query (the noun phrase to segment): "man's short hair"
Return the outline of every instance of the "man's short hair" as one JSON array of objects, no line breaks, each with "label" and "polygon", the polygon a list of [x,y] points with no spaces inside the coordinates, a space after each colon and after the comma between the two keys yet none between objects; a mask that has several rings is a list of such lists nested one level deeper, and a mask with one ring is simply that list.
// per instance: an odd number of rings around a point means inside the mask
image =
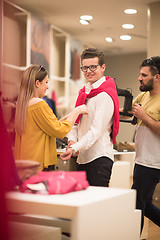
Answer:
[{"label": "man's short hair", "polygon": [[160,74],[160,56],[156,56],[154,57],[149,58],[145,60],[144,60],[140,66],[141,68],[147,66],[151,67],[150,68],[150,71],[153,77],[155,74]]},{"label": "man's short hair", "polygon": [[98,62],[101,67],[104,63],[104,56],[103,52],[102,52],[95,48],[90,48],[86,49],[82,52],[81,57],[81,63],[83,59],[95,58],[96,57],[99,59]]}]

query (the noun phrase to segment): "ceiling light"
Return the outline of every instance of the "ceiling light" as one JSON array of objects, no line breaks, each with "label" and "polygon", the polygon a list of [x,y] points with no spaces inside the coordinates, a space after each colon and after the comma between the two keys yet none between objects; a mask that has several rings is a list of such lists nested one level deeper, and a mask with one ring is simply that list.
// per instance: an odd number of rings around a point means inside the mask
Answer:
[{"label": "ceiling light", "polygon": [[122,40],[130,40],[131,38],[131,36],[129,35],[121,35],[120,38]]},{"label": "ceiling light", "polygon": [[113,39],[111,37],[107,37],[104,39],[108,42],[113,42]]},{"label": "ceiling light", "polygon": [[126,9],[123,11],[127,14],[136,14],[137,12],[137,10],[135,9]]},{"label": "ceiling light", "polygon": [[81,19],[79,22],[84,25],[88,25],[90,23],[88,21]]},{"label": "ceiling light", "polygon": [[93,19],[94,18],[90,15],[83,15],[79,18],[82,20],[88,20],[89,21]]},{"label": "ceiling light", "polygon": [[125,29],[133,29],[134,27],[134,25],[132,24],[124,24],[121,26]]}]

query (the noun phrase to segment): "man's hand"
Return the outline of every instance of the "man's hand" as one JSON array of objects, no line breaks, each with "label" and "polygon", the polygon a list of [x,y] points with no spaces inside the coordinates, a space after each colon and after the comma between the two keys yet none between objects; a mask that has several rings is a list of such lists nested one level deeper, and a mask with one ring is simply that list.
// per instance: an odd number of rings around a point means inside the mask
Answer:
[{"label": "man's hand", "polygon": [[65,152],[61,154],[60,153],[60,158],[64,161],[66,161],[70,159],[72,155],[72,148],[67,148],[66,152]]},{"label": "man's hand", "polygon": [[67,149],[76,142],[72,141],[71,139],[68,143]]},{"label": "man's hand", "polygon": [[143,107],[142,108],[139,104],[135,103],[133,109],[132,114],[133,112],[133,115],[139,119],[143,120],[142,121],[146,119],[147,115]]},{"label": "man's hand", "polygon": [[[67,149],[76,142],[73,142],[75,141],[70,140],[68,144]],[[79,151],[77,152],[73,155],[75,157],[79,155]]]},{"label": "man's hand", "polygon": [[157,121],[152,118],[148,115],[147,114],[144,109],[144,108],[140,106],[140,105],[136,103],[133,108],[133,115],[143,121],[143,123],[155,133],[160,136],[160,121]]}]

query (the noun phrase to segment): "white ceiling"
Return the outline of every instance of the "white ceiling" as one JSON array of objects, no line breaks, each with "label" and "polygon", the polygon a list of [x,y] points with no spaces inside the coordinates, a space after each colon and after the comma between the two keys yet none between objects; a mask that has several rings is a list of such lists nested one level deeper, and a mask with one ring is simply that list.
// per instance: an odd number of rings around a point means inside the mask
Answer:
[{"label": "white ceiling", "polygon": [[[132,53],[143,52],[147,52],[147,14],[148,4],[157,1],[155,0],[79,0],[33,0],[10,0],[10,1],[27,10],[33,13],[42,19],[48,22],[53,24],[81,41],[89,46],[97,47],[109,55],[116,55]],[[81,25],[79,22],[79,17],[82,15],[92,15],[93,17],[91,24],[87,25]],[[137,9],[137,14],[132,15],[128,15],[124,13],[124,9],[131,8]],[[127,30],[122,28],[123,23],[131,23],[135,25],[135,28],[131,30]],[[120,40],[120,35],[124,34],[130,34],[132,38],[130,41],[124,41]],[[116,40],[112,43],[107,43],[104,39],[108,36],[112,37]]]}]

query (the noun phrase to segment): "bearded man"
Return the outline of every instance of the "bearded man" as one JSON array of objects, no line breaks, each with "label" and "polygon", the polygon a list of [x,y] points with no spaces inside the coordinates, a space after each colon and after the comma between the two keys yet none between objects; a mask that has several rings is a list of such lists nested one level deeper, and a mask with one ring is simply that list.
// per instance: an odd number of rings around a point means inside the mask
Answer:
[{"label": "bearded man", "polygon": [[160,180],[160,57],[156,56],[143,61],[140,67],[140,75],[138,79],[140,83],[140,91],[143,92],[134,99],[132,113],[137,119],[137,124],[135,140],[136,153],[135,162],[134,172],[133,177],[133,184],[132,188],[137,190],[137,197],[136,208],[142,210],[141,232],[143,228],[144,219],[144,215],[160,227],[160,209],[152,203],[152,199],[156,186]]}]

